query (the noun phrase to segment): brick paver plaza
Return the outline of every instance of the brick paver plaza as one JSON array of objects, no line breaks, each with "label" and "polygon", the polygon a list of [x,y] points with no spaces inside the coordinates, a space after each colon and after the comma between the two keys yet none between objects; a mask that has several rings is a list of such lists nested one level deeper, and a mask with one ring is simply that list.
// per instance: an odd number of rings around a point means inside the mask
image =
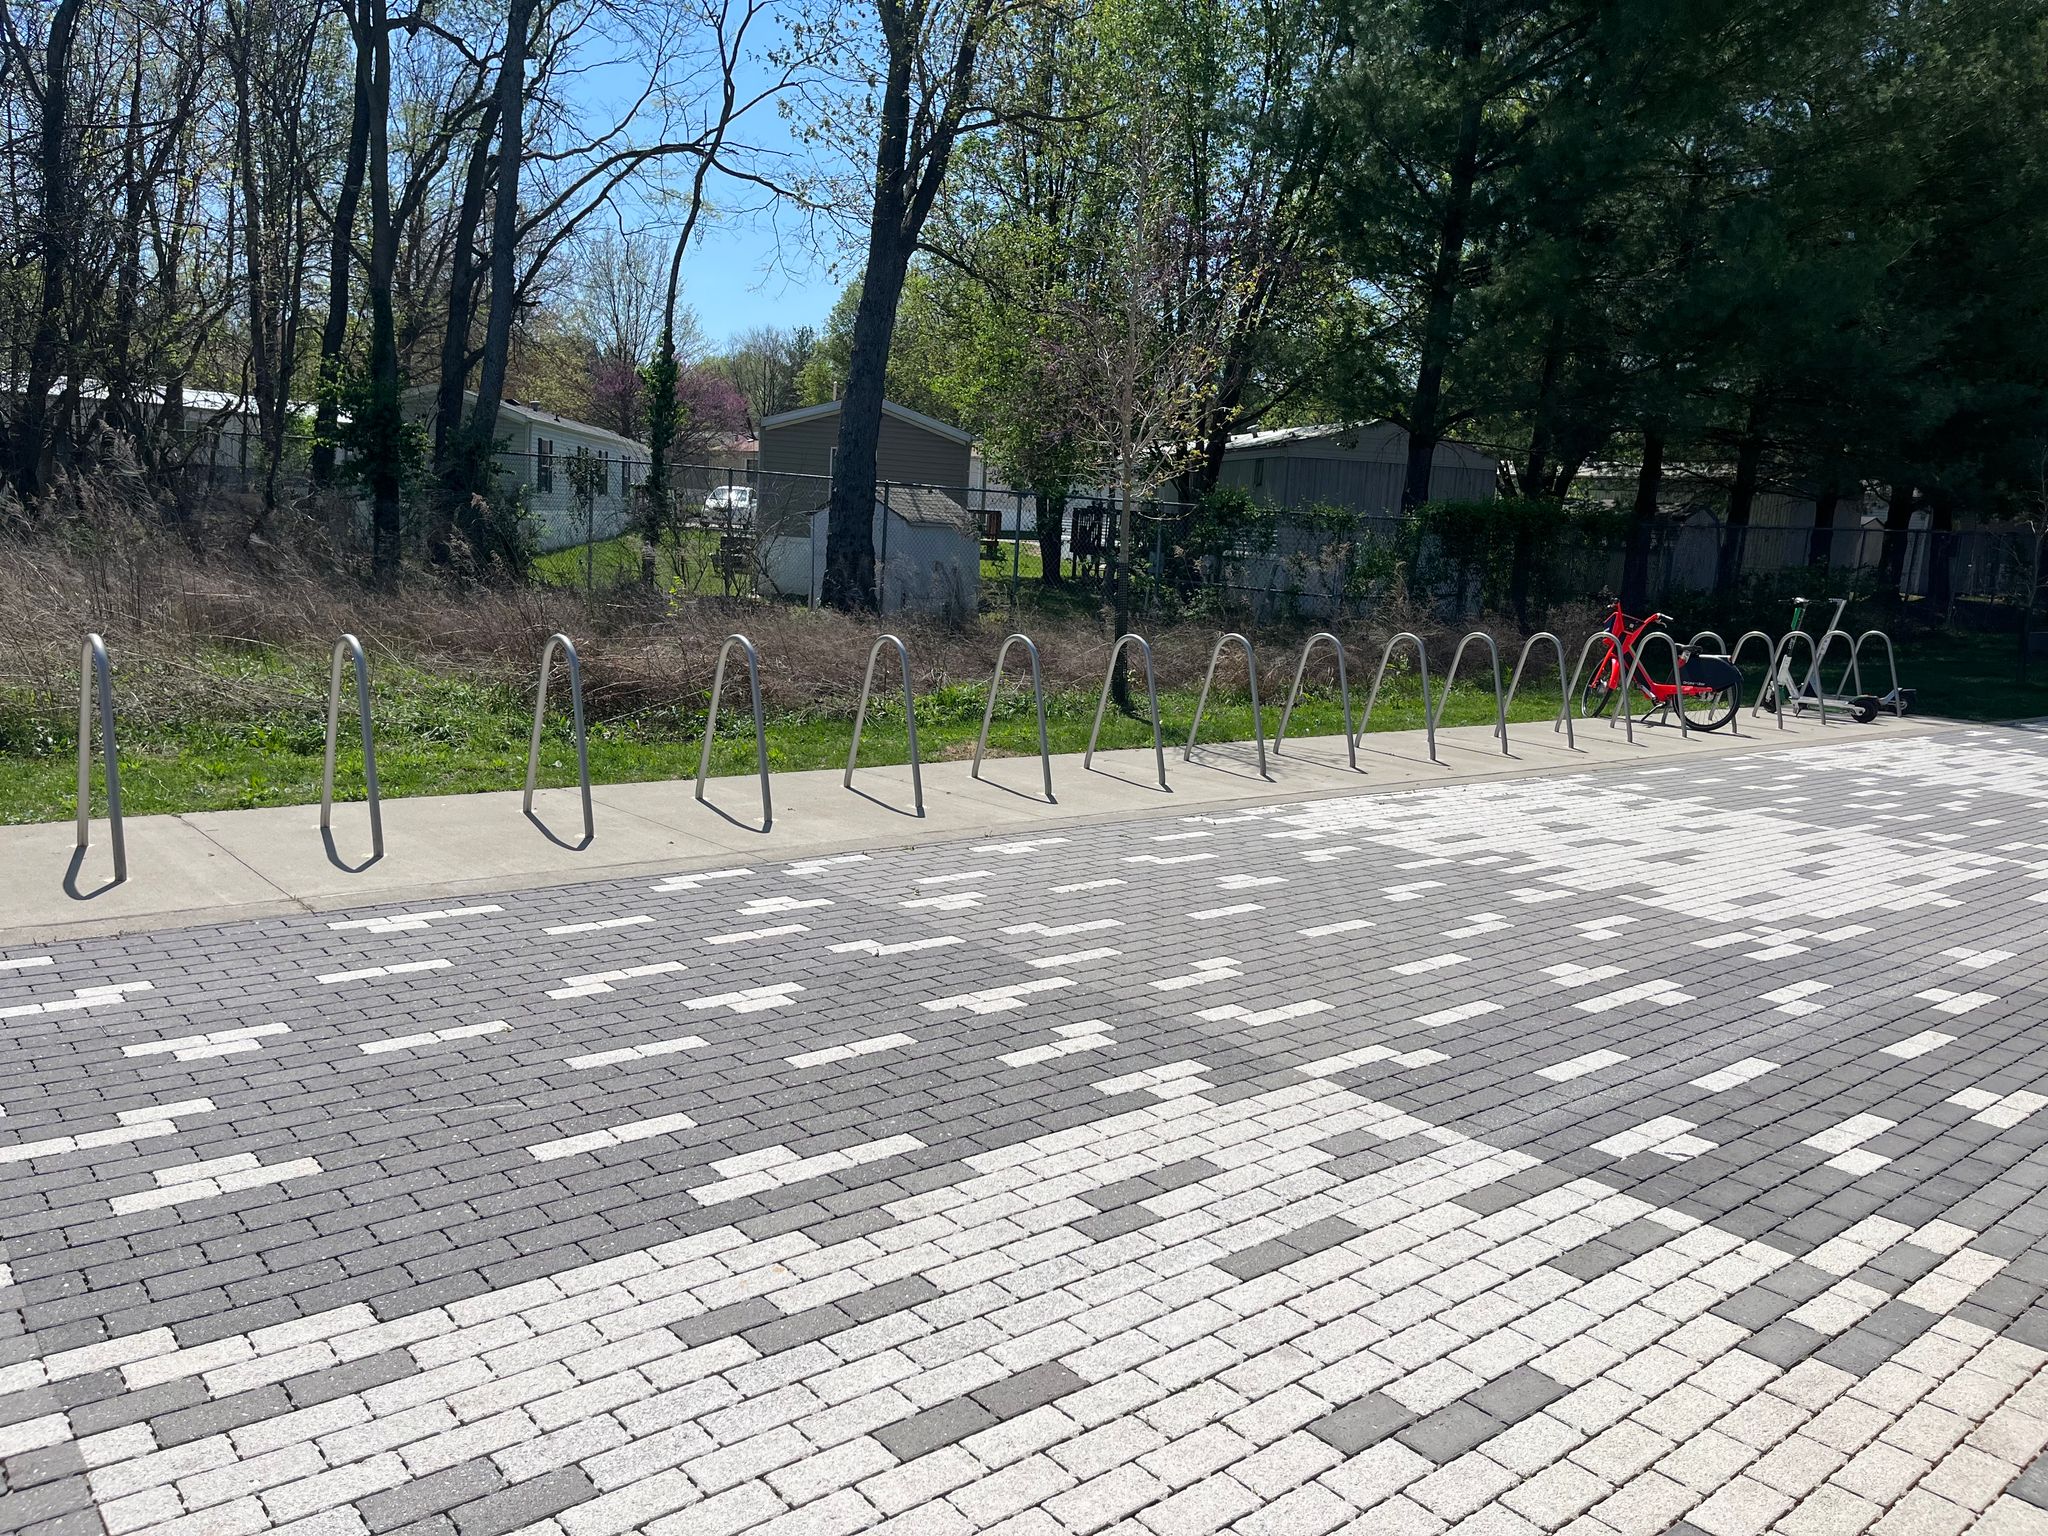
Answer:
[{"label": "brick paver plaza", "polygon": [[387,1533],[1047,1532],[1903,1533],[2048,1532],[2048,739],[2013,730],[1965,729],[1664,765],[1069,829],[1060,834],[0,950],[0,1527],[12,1532]]}]

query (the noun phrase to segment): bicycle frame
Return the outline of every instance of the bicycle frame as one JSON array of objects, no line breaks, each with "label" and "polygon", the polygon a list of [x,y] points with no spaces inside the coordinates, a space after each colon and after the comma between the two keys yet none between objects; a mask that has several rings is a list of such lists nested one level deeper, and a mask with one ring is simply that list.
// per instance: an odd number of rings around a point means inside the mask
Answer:
[{"label": "bicycle frame", "polygon": [[1704,684],[1684,684],[1676,673],[1671,683],[1659,683],[1642,668],[1639,648],[1645,636],[1658,624],[1672,622],[1672,616],[1656,612],[1640,620],[1630,620],[1616,602],[1605,630],[1615,641],[1596,668],[1590,680],[1617,692],[1627,683],[1644,691],[1653,705],[1669,708],[1681,697],[1694,698],[1711,696],[1716,690]]}]

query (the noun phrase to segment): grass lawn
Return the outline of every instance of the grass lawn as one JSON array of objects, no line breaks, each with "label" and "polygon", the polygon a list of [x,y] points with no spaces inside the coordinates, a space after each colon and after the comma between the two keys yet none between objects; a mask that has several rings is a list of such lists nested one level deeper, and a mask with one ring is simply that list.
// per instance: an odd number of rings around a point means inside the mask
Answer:
[{"label": "grass lawn", "polygon": [[[193,721],[177,728],[124,730],[120,744],[124,807],[134,814],[281,805],[318,800],[325,710],[311,699],[305,708],[233,723]],[[531,695],[379,661],[374,707],[380,787],[388,797],[520,788],[531,722]],[[693,778],[701,743],[702,715],[667,711],[589,724],[589,758],[594,783]],[[61,819],[74,814],[75,740],[19,719],[0,718],[0,823]],[[773,716],[767,725],[771,767],[778,771],[842,767],[851,738],[851,711]],[[919,744],[927,762],[971,756],[986,693],[979,686],[952,686],[918,697]],[[991,753],[1005,756],[1036,752],[1035,720],[1028,687],[1005,690],[991,729]],[[713,753],[714,773],[750,773],[754,769],[751,721],[740,693],[729,691]],[[871,707],[862,742],[861,763],[872,767],[907,760],[901,704],[881,695]],[[1053,693],[1047,700],[1048,734],[1055,753],[1085,748],[1096,702],[1094,693]],[[1204,741],[1249,740],[1252,716],[1246,696],[1223,694],[1220,685],[1203,718]],[[1412,678],[1390,678],[1371,722],[1375,730],[1420,726],[1420,692]],[[564,710],[554,714],[543,740],[542,783],[574,783],[575,750]],[[1331,693],[1309,693],[1297,709],[1290,735],[1334,734],[1341,729],[1341,709]],[[1190,689],[1160,694],[1164,739],[1184,741],[1196,699]],[[1449,723],[1483,723],[1492,716],[1492,695],[1460,685],[1444,713]],[[1150,746],[1149,724],[1109,712],[1103,725],[1102,748]],[[361,797],[360,755],[352,750],[352,721],[345,719],[336,782],[338,798]],[[1542,720],[1557,707],[1534,689],[1514,704],[1515,719]],[[242,672],[259,663],[246,655],[201,658],[199,663]],[[1279,699],[1264,714],[1268,736],[1278,725]]]},{"label": "grass lawn", "polygon": [[[125,726],[120,740],[124,803],[133,814],[308,803],[318,799],[325,722],[322,702],[309,696],[304,706],[247,719],[193,719],[173,727]],[[523,783],[532,695],[379,659],[374,706],[380,780],[385,795],[398,796],[516,789]],[[2005,636],[1944,636],[1913,642],[1901,657],[1901,674],[1926,712],[1976,720],[2048,715],[2048,659],[2036,663],[2034,682],[2016,681],[2016,640]],[[0,697],[0,823],[62,819],[74,814],[75,742],[65,726],[9,709]],[[595,783],[693,777],[703,729],[701,713],[669,709],[590,723],[589,752]],[[843,767],[851,733],[851,698],[842,709],[782,714],[768,722],[771,767],[779,771]],[[931,691],[918,699],[920,745],[928,762],[970,756],[985,696],[981,686],[959,685]],[[1049,742],[1056,753],[1084,749],[1096,701],[1091,692],[1056,692],[1047,698]],[[860,760],[869,767],[904,761],[908,752],[899,705],[882,695],[870,712]],[[1012,687],[1002,697],[991,733],[992,753],[1028,755],[1036,746],[1029,690]],[[714,773],[753,771],[751,722],[738,693],[730,693],[713,753]],[[1371,725],[1374,730],[1415,728],[1421,724],[1420,690],[1412,676],[1390,675]],[[560,691],[543,744],[543,783],[572,784],[575,758]],[[1214,697],[1204,720],[1205,741],[1250,739],[1249,702],[1240,691]],[[1341,727],[1341,709],[1332,689],[1308,692],[1290,729],[1297,736],[1335,734]],[[193,664],[227,681],[288,664],[261,654],[224,650],[195,657]],[[1491,694],[1461,681],[1444,711],[1448,724],[1481,724],[1492,716]],[[1165,742],[1183,741],[1195,702],[1193,689],[1163,691],[1160,704]],[[1546,721],[1557,708],[1554,681],[1532,682],[1512,706],[1515,721]],[[1104,720],[1103,748],[1149,746],[1148,724],[1112,713]],[[347,799],[362,795],[360,767],[345,720],[336,794]],[[1282,699],[1272,699],[1264,712],[1268,736],[1277,727]],[[1889,683],[1873,670],[1864,683],[1880,691]],[[1360,679],[1353,706],[1362,710],[1367,679]]]}]

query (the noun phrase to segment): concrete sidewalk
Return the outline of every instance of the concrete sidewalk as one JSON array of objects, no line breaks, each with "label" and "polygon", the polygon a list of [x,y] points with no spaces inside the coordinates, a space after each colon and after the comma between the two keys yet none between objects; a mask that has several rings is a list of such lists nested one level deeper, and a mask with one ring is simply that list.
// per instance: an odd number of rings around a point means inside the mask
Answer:
[{"label": "concrete sidewalk", "polygon": [[81,859],[70,821],[0,828],[0,943],[147,930],[376,902],[527,889],[653,871],[666,872],[975,838],[1025,838],[1104,820],[1429,787],[1551,772],[1625,769],[1652,762],[1923,734],[1951,722],[1884,718],[1864,726],[1788,718],[1784,727],[1744,714],[1740,736],[1637,725],[1632,746],[1618,726],[1578,721],[1576,748],[1542,723],[1516,724],[1505,757],[1489,726],[1439,731],[1439,762],[1430,761],[1421,731],[1371,733],[1358,751],[1359,772],[1349,770],[1342,737],[1302,738],[1267,756],[1268,777],[1260,778],[1252,743],[1199,748],[1192,763],[1167,744],[1168,790],[1161,791],[1151,750],[1102,752],[1086,772],[1077,753],[1053,758],[1056,805],[1044,801],[1038,763],[1028,758],[991,759],[977,781],[964,761],[924,765],[925,815],[915,816],[908,766],[861,769],[848,790],[836,770],[775,775],[773,829],[763,835],[757,777],[715,778],[700,805],[688,780],[596,786],[594,839],[584,847],[576,789],[543,790],[529,820],[516,792],[387,800],[383,807],[386,855],[371,861],[367,816],[362,804],[336,806],[332,838],[322,835],[314,805],[133,818],[126,822],[129,879],[113,885],[104,821]]}]

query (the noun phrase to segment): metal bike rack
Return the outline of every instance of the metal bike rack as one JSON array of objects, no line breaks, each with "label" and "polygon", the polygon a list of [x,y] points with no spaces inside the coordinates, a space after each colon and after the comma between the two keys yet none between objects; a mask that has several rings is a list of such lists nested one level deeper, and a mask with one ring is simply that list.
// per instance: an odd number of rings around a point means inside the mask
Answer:
[{"label": "metal bike rack", "polygon": [[1003,675],[1003,670],[1008,651],[1013,644],[1020,642],[1025,646],[1029,658],[1036,709],[1046,803],[1055,804],[1046,725],[1040,658],[1034,642],[1022,633],[1013,633],[1004,640],[999,650],[974,756],[970,777],[979,779],[990,727]]},{"label": "metal bike rack", "polygon": [[530,744],[523,803],[523,813],[531,817],[537,781],[538,764],[554,653],[559,648],[565,657],[572,700],[573,724],[578,763],[585,842],[594,841],[594,821],[579,657],[573,642],[565,633],[555,633],[544,645],[540,665],[534,721]]},{"label": "metal bike rack", "polygon": [[1288,698],[1274,743],[1273,751],[1276,756],[1280,754],[1292,712],[1300,696],[1306,665],[1317,643],[1327,641],[1333,649],[1342,702],[1345,733],[1349,766],[1357,771],[1356,744],[1352,728],[1352,712],[1343,642],[1334,633],[1323,631],[1310,636],[1303,646]]},{"label": "metal bike rack", "polygon": [[[1527,640],[1512,672],[1503,707],[1503,717],[1497,731],[1506,746],[1506,709],[1511,706],[1531,652],[1539,641],[1550,641],[1558,658],[1561,688],[1565,681],[1565,659],[1561,640],[1553,632],[1543,631],[1531,635]],[[1554,732],[1560,724],[1567,735],[1568,748],[1575,749],[1575,739],[1570,718],[1569,693],[1564,693],[1561,698],[1560,714],[1553,728]]]},{"label": "metal bike rack", "polygon": [[1256,657],[1252,642],[1240,632],[1229,632],[1219,637],[1213,649],[1184,754],[1184,761],[1190,761],[1197,741],[1202,715],[1221,653],[1225,645],[1234,640],[1242,647],[1246,656],[1259,772],[1262,779],[1269,777],[1266,756],[1257,679]]},{"label": "metal bike rack", "polygon": [[97,633],[89,633],[83,638],[77,764],[77,813],[76,846],[81,856],[90,844],[90,773],[92,704],[96,683],[107,796],[110,839],[116,883],[126,882],[127,871],[110,666],[103,638]]},{"label": "metal bike rack", "polygon": [[[1824,633],[1815,650],[1813,665],[1806,684],[1802,686],[1802,696],[1808,685],[1817,696],[1825,696],[1825,690],[1822,675],[1822,665],[1834,642],[1838,638],[1850,648],[1851,658],[1850,667],[1854,667],[1855,643],[1847,631],[1831,627]],[[1844,683],[1848,681],[1851,672],[1845,668]]]},{"label": "metal bike rack", "polygon": [[[1662,707],[1677,715],[1682,739],[1689,737],[1690,731],[1683,709],[1682,661],[1677,640],[1666,631],[1651,631],[1638,638],[1635,656],[1623,679],[1623,712],[1631,718],[1629,738],[1632,742],[1633,685],[1642,668],[1648,641],[1663,640],[1672,658],[1674,671],[1673,696],[1669,704]],[[1646,711],[1646,725],[1650,713]]]},{"label": "metal bike rack", "polygon": [[[1604,643],[1620,669],[1622,655],[1618,639],[1611,631],[1599,630],[1590,635],[1582,649],[1566,692],[1568,712],[1572,701],[1580,698],[1580,684],[1590,653],[1595,645]],[[1628,721],[1625,734],[1629,743],[1633,744],[1632,719]],[[1579,718],[1586,718],[1581,705]]]},{"label": "metal bike rack", "polygon": [[1169,788],[1163,748],[1152,656],[1149,644],[1144,638],[1134,633],[1127,633],[1118,638],[1112,648],[1083,764],[1084,771],[1090,767],[1121,654],[1126,646],[1136,644],[1144,662],[1159,785],[1163,791]]},{"label": "metal bike rack", "polygon": [[[1739,658],[1744,647],[1752,639],[1761,641],[1766,649],[1768,667],[1775,643],[1765,631],[1751,630],[1741,635],[1736,642],[1733,651],[1729,653],[1730,664],[1739,667]],[[1730,719],[1730,728],[1734,734],[1739,735],[1739,724],[1740,712],[1738,687],[1737,698],[1738,709]],[[1779,700],[1778,717],[1778,728],[1783,729],[1782,700]]]},{"label": "metal bike rack", "polygon": [[1403,641],[1411,642],[1417,654],[1423,693],[1423,708],[1428,754],[1432,761],[1439,762],[1435,740],[1435,721],[1432,711],[1426,650],[1420,637],[1412,632],[1400,632],[1391,637],[1383,652],[1365,710],[1360,720],[1355,739],[1361,740],[1367,730],[1386,671],[1395,648]]},{"label": "metal bike rack", "polygon": [[[1794,640],[1806,642],[1813,660],[1813,677],[1818,674],[1819,650],[1811,635],[1803,630],[1793,630],[1786,633],[1773,649],[1770,664],[1770,673],[1760,690],[1751,712],[1753,716],[1761,710],[1763,690],[1767,688],[1772,691],[1779,721],[1782,728],[1784,699],[1787,690],[1779,674],[1781,660],[1787,659],[1787,654]],[[1822,727],[1827,725],[1825,694],[1817,694],[1817,701]],[[1794,698],[1795,717],[1803,706],[1803,699]]]},{"label": "metal bike rack", "polygon": [[1858,636],[1852,649],[1847,677],[1858,694],[1863,692],[1860,676],[1859,658],[1862,644],[1873,637],[1883,641],[1891,680],[1890,696],[1895,718],[1903,718],[1904,700],[1897,677],[1895,654],[1888,633],[1873,628]]},{"label": "metal bike rack", "polygon": [[1727,654],[1726,642],[1718,632],[1704,629],[1695,634],[1685,645],[1686,650],[1696,650],[1703,639],[1712,638],[1716,643],[1717,650],[1709,654]]},{"label": "metal bike rack", "polygon": [[875,642],[870,651],[843,783],[844,788],[853,788],[853,776],[878,656],[885,645],[893,645],[899,656],[907,723],[908,744],[916,814],[919,818],[925,814],[915,716],[914,694],[907,648],[900,638],[892,634],[884,634]]},{"label": "metal bike rack", "polygon": [[759,679],[759,655],[753,644],[744,634],[727,635],[719,651],[710,698],[694,797],[700,802],[705,801],[707,779],[724,674],[730,651],[736,646],[741,648],[746,659],[757,746],[757,761],[761,792],[763,816],[761,831],[765,834],[771,830],[773,818],[769,770],[765,739],[765,721]]},{"label": "metal bike rack", "polygon": [[333,650],[326,727],[320,826],[323,831],[330,831],[342,670],[344,654],[352,657],[373,855],[378,860],[385,854],[379,789],[376,773],[367,662],[361,643],[353,634],[343,633]]},{"label": "metal bike rack", "polygon": [[1507,755],[1509,751],[1506,735],[1506,707],[1502,687],[1498,648],[1489,633],[1482,631],[1472,631],[1461,639],[1439,688],[1432,727],[1440,723],[1440,718],[1465,650],[1476,639],[1484,644],[1491,658],[1497,709],[1496,734],[1500,737],[1503,754]]}]

